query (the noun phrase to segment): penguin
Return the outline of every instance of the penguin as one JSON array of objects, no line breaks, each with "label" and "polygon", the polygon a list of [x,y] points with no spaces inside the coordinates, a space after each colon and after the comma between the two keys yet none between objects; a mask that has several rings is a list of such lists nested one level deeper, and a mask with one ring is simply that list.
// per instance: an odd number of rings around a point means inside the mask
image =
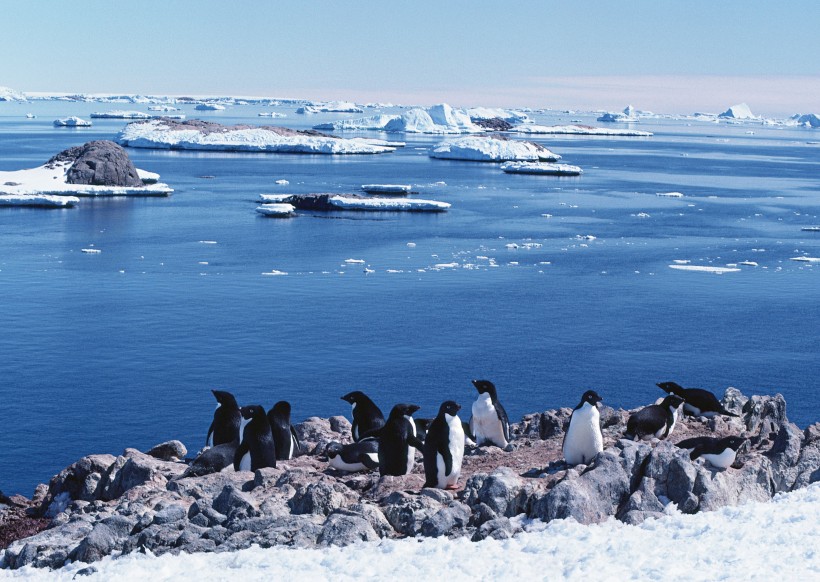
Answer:
[{"label": "penguin", "polygon": [[277,460],[289,460],[295,457],[300,451],[301,445],[294,429],[290,422],[291,406],[287,401],[278,401],[267,414],[268,419],[276,448],[276,456]]},{"label": "penguin", "polygon": [[669,395],[659,404],[650,405],[632,414],[627,423],[627,429],[624,437],[636,440],[648,440],[654,437],[661,439],[667,438],[672,432],[676,424],[679,407],[683,404],[684,400],[678,395]]},{"label": "penguin", "polygon": [[378,440],[378,453],[379,471],[381,476],[389,475],[398,476],[407,474],[412,471],[415,460],[413,451],[410,450],[410,445],[422,451],[423,444],[416,435],[416,430],[411,415],[418,410],[419,406],[411,404],[396,404],[391,411],[387,421],[383,427],[369,432],[366,436]]},{"label": "penguin", "polygon": [[210,426],[206,438],[206,445],[212,447],[218,445],[235,441],[239,439],[240,415],[240,409],[234,396],[227,391],[211,390],[217,401],[217,406]]},{"label": "penguin", "polygon": [[233,442],[216,445],[206,449],[194,459],[186,469],[182,476],[184,478],[201,476],[222,471],[225,467],[232,467],[236,450],[238,445],[238,440]]},{"label": "penguin", "polygon": [[456,402],[449,400],[442,403],[438,414],[429,426],[423,448],[424,464],[426,480],[424,486],[443,489],[455,489],[461,472],[465,443],[465,437],[461,421],[457,412],[462,408]]},{"label": "penguin", "polygon": [[490,444],[503,448],[509,444],[509,424],[506,412],[498,400],[495,386],[492,382],[485,380],[473,380],[472,382],[480,395],[472,405],[470,424],[470,433],[474,436],[475,443],[479,446]]},{"label": "penguin", "polygon": [[327,445],[325,452],[329,462],[330,467],[343,471],[352,472],[377,469],[379,465],[378,462],[378,441],[374,440],[364,440],[360,442],[343,445],[337,442],[332,442]]},{"label": "penguin", "polygon": [[691,461],[701,457],[711,465],[717,468],[726,469],[734,464],[738,451],[748,440],[739,436],[729,436],[724,438],[706,437],[695,437],[678,442],[676,446],[687,449],[691,449],[690,456]]},{"label": "penguin", "polygon": [[685,400],[684,411],[695,416],[702,416],[707,418],[711,418],[717,415],[724,415],[734,417],[738,417],[738,415],[726,410],[717,398],[712,392],[698,388],[684,388],[674,382],[667,382],[657,383],[656,385],[668,393],[677,395]]},{"label": "penguin", "polygon": [[415,423],[416,434],[420,441],[426,441],[426,436],[430,426],[434,419],[430,419],[426,418],[422,419],[416,419],[411,417],[411,421]]},{"label": "penguin", "polygon": [[600,426],[600,416],[597,406],[602,399],[595,391],[589,390],[584,393],[580,402],[574,409],[571,415],[568,428],[564,435],[563,446],[563,453],[566,463],[570,465],[587,464],[594,458],[596,454],[603,450],[603,439]]},{"label": "penguin", "polygon": [[233,464],[235,471],[254,471],[266,467],[276,467],[276,449],[269,422],[263,407],[258,405],[243,406],[240,410],[242,418],[240,430],[240,442],[235,452]]},{"label": "penguin", "polygon": [[341,398],[351,404],[352,408],[353,423],[351,429],[352,437],[355,442],[359,441],[366,432],[382,428],[385,423],[384,417],[381,411],[370,398],[360,391],[352,391]]}]

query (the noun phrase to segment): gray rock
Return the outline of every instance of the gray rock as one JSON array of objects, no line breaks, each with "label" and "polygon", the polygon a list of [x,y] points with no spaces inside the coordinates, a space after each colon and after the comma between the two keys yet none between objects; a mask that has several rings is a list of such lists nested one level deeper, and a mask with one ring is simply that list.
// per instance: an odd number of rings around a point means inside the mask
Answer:
[{"label": "gray rock", "polygon": [[9,568],[16,569],[27,565],[31,565],[38,568],[58,568],[63,566],[65,562],[80,543],[85,538],[91,533],[93,526],[85,520],[75,519],[57,527],[45,530],[28,538],[13,542],[5,549],[4,562]]},{"label": "gray rock", "polygon": [[300,487],[289,503],[293,514],[315,514],[327,516],[335,510],[356,502],[358,497],[344,485],[337,483],[329,483],[324,480],[317,483],[312,483],[304,487]]},{"label": "gray rock", "polygon": [[804,432],[804,445],[800,453],[797,465],[795,478],[792,488],[795,489],[804,487],[815,482],[820,481],[820,423],[815,423],[807,428]]},{"label": "gray rock", "polygon": [[328,443],[334,441],[349,442],[351,425],[344,417],[332,417],[332,419],[325,419],[317,417],[310,417],[303,422],[293,425],[295,431],[306,452],[312,455],[323,454]]},{"label": "gray rock", "polygon": [[389,536],[395,532],[386,517],[378,507],[369,503],[363,502],[349,506],[347,510],[360,515],[365,518],[380,538]]},{"label": "gray rock", "polygon": [[472,506],[472,515],[470,525],[477,527],[481,526],[485,522],[494,520],[498,518],[497,513],[487,505],[480,502]]},{"label": "gray rock", "polygon": [[185,464],[162,461],[134,449],[128,448],[109,468],[107,474],[107,482],[102,497],[105,501],[119,498],[127,491],[135,487],[143,485],[153,489],[164,490],[169,479],[180,476],[186,469]]},{"label": "gray rock", "polygon": [[210,474],[200,477],[188,477],[173,479],[167,485],[167,490],[178,494],[182,497],[192,497],[196,499],[212,500],[220,494],[227,485],[231,485],[240,490],[244,490],[247,480],[247,474],[230,471]]},{"label": "gray rock", "polygon": [[508,467],[500,467],[488,476],[480,474],[476,474],[470,477],[465,485],[464,494],[465,501],[469,506],[478,503],[483,503],[490,507],[497,515],[511,517],[526,510],[527,497],[523,480]]},{"label": "gray rock", "polygon": [[184,458],[187,454],[187,449],[182,442],[175,440],[170,440],[152,447],[146,454],[164,461],[175,461]]},{"label": "gray rock", "polygon": [[40,512],[47,513],[52,517],[64,509],[69,500],[78,500],[91,501],[99,499],[106,482],[106,473],[115,460],[113,455],[104,454],[86,456],[64,469],[51,479]]},{"label": "gray rock", "polygon": [[466,505],[455,501],[426,518],[421,522],[420,533],[426,537],[438,537],[452,534],[457,530],[463,530],[467,525],[471,516],[471,509]]},{"label": "gray rock", "polygon": [[790,491],[797,478],[799,471],[798,464],[801,454],[801,447],[803,439],[803,435],[797,426],[785,420],[777,428],[777,433],[771,448],[764,454],[772,462],[772,469],[776,492]]},{"label": "gray rock", "polygon": [[480,541],[489,538],[500,540],[508,539],[523,530],[518,525],[514,525],[508,518],[503,517],[484,522],[472,536],[472,541]]},{"label": "gray rock", "polygon": [[106,140],[90,141],[82,146],[75,146],[58,154],[49,160],[48,165],[58,161],[74,160],[66,175],[66,179],[69,184],[140,187],[144,184],[139,177],[136,169],[123,148],[114,142]]},{"label": "gray rock", "polygon": [[323,525],[322,530],[317,540],[317,544],[321,546],[344,546],[361,541],[373,541],[378,540],[379,536],[368,521],[363,517],[352,512],[341,510],[330,514]]},{"label": "gray rock", "polygon": [[728,387],[725,392],[721,402],[725,409],[735,414],[741,415],[745,404],[749,399],[738,390],[732,387]]},{"label": "gray rock", "polygon": [[222,525],[228,520],[227,515],[221,513],[217,511],[210,505],[209,501],[200,499],[196,501],[189,507],[188,514],[189,520],[197,525],[210,527],[216,525]]},{"label": "gray rock", "polygon": [[161,525],[175,522],[186,519],[188,511],[184,506],[176,504],[167,507],[157,512],[154,516],[153,523]]},{"label": "gray rock", "polygon": [[97,561],[110,554],[126,536],[119,536],[116,531],[106,524],[102,523],[98,523],[85,539],[84,538],[70,556],[72,560],[89,563]]},{"label": "gray rock", "polygon": [[429,497],[401,492],[393,492],[382,501],[384,514],[395,531],[406,536],[414,536],[420,532],[421,526],[425,519],[434,514],[442,508],[441,504]]},{"label": "gray rock", "polygon": [[226,515],[228,520],[245,519],[259,515],[256,503],[252,496],[239,490],[232,484],[227,484],[223,489],[219,496],[214,499],[212,507],[217,512]]}]

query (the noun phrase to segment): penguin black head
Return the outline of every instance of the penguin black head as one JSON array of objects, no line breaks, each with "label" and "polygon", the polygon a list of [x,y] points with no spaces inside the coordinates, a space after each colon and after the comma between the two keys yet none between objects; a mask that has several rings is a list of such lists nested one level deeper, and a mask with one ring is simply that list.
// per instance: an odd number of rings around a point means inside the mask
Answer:
[{"label": "penguin black head", "polygon": [[263,407],[259,405],[248,405],[240,408],[241,415],[244,419],[249,420],[253,418],[258,416],[265,417],[265,413]]},{"label": "penguin black head", "polygon": [[600,402],[602,402],[602,398],[593,390],[587,390],[583,395],[579,407],[585,403],[589,403],[590,405],[595,406]]},{"label": "penguin black head", "polygon": [[479,394],[489,394],[492,400],[495,401],[497,398],[497,394],[495,385],[491,381],[485,380],[472,380],[472,383],[477,390]]},{"label": "penguin black head", "polygon": [[364,400],[368,398],[363,392],[359,391],[353,391],[341,397],[342,400],[346,401],[351,404],[351,405]]},{"label": "penguin black head", "polygon": [[663,390],[671,394],[682,395],[684,388],[675,382],[670,381],[666,382],[657,383],[656,385]]},{"label": "penguin black head", "polygon": [[724,443],[730,448],[736,452],[747,443],[747,439],[739,436],[731,436],[724,439]]},{"label": "penguin black head", "polygon": [[420,409],[420,407],[413,404],[401,403],[395,405],[392,409],[390,415],[390,419],[400,418],[404,416],[410,416],[414,413]]},{"label": "penguin black head", "polygon": [[454,418],[462,407],[454,401],[449,400],[442,403],[439,410],[439,414],[442,415],[446,414]]},{"label": "penguin black head", "polygon": [[289,418],[291,413],[291,405],[286,401],[280,401],[275,403],[271,411],[275,415],[282,418]]},{"label": "penguin black head", "polygon": [[339,455],[342,451],[342,444],[334,441],[329,443],[326,447],[325,452],[326,456],[330,459],[334,458]]},{"label": "penguin black head", "polygon": [[670,407],[677,408],[685,402],[683,398],[674,394],[670,394],[661,402],[661,406],[665,408]]},{"label": "penguin black head", "polygon": [[219,404],[224,406],[227,408],[238,408],[237,402],[234,396],[230,392],[217,390],[211,390]]}]

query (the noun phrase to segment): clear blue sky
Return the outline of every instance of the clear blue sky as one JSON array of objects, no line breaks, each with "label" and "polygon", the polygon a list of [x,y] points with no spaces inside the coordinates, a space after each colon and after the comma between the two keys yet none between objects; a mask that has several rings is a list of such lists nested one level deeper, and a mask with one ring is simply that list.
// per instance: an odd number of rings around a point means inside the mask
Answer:
[{"label": "clear blue sky", "polygon": [[141,0],[128,3],[108,0],[40,1],[0,0],[1,35],[0,84],[21,91],[253,95],[428,104],[622,109],[628,102],[641,109],[668,112],[716,111],[745,100],[755,113],[775,115],[820,110],[820,0],[795,0],[783,5],[755,0],[527,1],[523,2],[422,0],[394,2],[279,0],[275,2]]}]

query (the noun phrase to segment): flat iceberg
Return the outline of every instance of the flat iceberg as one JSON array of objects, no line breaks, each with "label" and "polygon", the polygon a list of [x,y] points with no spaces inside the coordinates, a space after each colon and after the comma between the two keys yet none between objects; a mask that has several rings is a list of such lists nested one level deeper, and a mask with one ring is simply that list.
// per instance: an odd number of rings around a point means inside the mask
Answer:
[{"label": "flat iceberg", "polygon": [[79,203],[79,198],[72,196],[40,195],[29,194],[0,194],[0,207],[5,206],[19,206],[32,207],[55,208],[63,208],[72,207]]},{"label": "flat iceberg", "polygon": [[739,119],[759,119],[753,115],[749,107],[745,102],[740,104],[731,106],[725,111],[717,116],[720,118]]},{"label": "flat iceberg", "polygon": [[293,205],[286,203],[266,203],[256,207],[256,212],[265,216],[276,217],[285,217],[292,216],[294,211]]},{"label": "flat iceberg", "polygon": [[229,126],[198,120],[179,122],[167,119],[157,119],[130,123],[115,138],[120,145],[139,148],[217,151],[322,154],[373,154],[391,152],[396,148],[386,143],[375,140],[345,139],[325,135],[312,131],[299,131],[281,127],[241,125]]},{"label": "flat iceberg", "polygon": [[685,264],[673,264],[668,266],[673,269],[686,271],[705,272],[719,274],[742,271],[741,269],[734,267],[725,267],[709,266]]},{"label": "flat iceberg", "polygon": [[629,105],[620,113],[607,112],[597,118],[597,121],[602,122],[634,122],[638,121],[637,115],[633,106]]},{"label": "flat iceberg", "polygon": [[522,161],[543,161],[550,162],[559,160],[560,156],[540,145],[533,142],[473,136],[443,142],[436,146],[429,155],[433,158],[457,160],[491,162]]},{"label": "flat iceberg", "polygon": [[97,112],[91,113],[90,117],[93,118],[122,119],[148,119],[152,117],[152,115],[138,111],[132,111],[114,110],[107,112]]},{"label": "flat iceberg", "polygon": [[196,104],[195,109],[201,111],[216,111],[225,110],[226,108],[224,105],[212,103],[201,103],[197,105]]},{"label": "flat iceberg", "polygon": [[91,122],[75,116],[54,120],[54,127],[89,127],[93,126]]},{"label": "flat iceberg", "polygon": [[445,211],[452,205],[444,202],[420,199],[402,199],[378,197],[368,197],[351,194],[260,194],[259,199],[263,206],[269,204],[288,204],[300,210],[331,211],[338,210],[377,211],[440,212]]},{"label": "flat iceberg", "polygon": [[603,128],[584,125],[574,125],[548,126],[531,124],[527,125],[518,125],[511,128],[508,132],[525,134],[562,135],[582,135],[605,136],[632,137],[648,137],[653,135],[652,132],[627,129],[617,129]]},{"label": "flat iceberg", "polygon": [[500,168],[506,173],[511,173],[560,176],[576,176],[582,174],[583,170],[577,166],[566,164],[562,164],[538,162],[506,162]]},{"label": "flat iceberg", "polygon": [[404,112],[400,115],[391,115],[381,114],[358,119],[343,120],[317,125],[313,129],[337,131],[351,130],[356,131],[380,131],[400,133],[450,134],[476,133],[483,132],[483,128],[473,123],[468,115],[464,112],[453,108],[447,104],[441,104],[426,108],[414,108]]}]

